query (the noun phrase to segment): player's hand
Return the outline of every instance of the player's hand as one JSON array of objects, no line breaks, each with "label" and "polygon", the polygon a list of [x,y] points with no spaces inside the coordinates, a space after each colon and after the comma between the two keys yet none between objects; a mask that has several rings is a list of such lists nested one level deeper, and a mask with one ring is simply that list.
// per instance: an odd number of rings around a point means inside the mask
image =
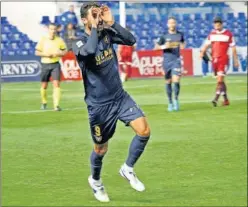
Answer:
[{"label": "player's hand", "polygon": [[49,53],[48,53],[45,55],[44,56],[49,58],[53,58],[53,54]]},{"label": "player's hand", "polygon": [[165,45],[166,49],[169,49],[170,47],[170,42],[166,42]]},{"label": "player's hand", "polygon": [[101,12],[99,8],[91,8],[89,11],[89,19],[91,23],[93,28],[97,28],[99,22],[100,12]]},{"label": "player's hand", "polygon": [[169,49],[170,47],[170,42],[166,42],[165,44],[160,46],[161,51],[162,50]]},{"label": "player's hand", "polygon": [[200,59],[203,59],[204,55],[204,53],[202,52],[200,52]]},{"label": "player's hand", "polygon": [[107,25],[112,26],[114,23],[114,19],[111,11],[109,7],[105,5],[104,4],[101,8],[101,18]]}]

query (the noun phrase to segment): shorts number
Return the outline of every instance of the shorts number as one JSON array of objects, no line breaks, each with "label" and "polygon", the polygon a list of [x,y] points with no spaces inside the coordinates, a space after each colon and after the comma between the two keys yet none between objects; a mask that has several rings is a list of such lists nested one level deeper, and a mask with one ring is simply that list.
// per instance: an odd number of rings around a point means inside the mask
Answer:
[{"label": "shorts number", "polygon": [[100,137],[101,135],[101,130],[99,126],[95,126],[94,130],[95,128],[95,136]]}]

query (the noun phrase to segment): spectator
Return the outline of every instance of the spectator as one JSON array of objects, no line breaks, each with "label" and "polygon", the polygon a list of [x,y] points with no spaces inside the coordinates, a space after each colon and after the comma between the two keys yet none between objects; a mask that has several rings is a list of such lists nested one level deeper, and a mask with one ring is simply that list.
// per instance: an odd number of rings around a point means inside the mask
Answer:
[{"label": "spectator", "polygon": [[73,40],[77,39],[76,38],[75,33],[76,33],[74,27],[72,23],[69,23],[66,28],[65,32],[64,33],[64,39],[66,43],[68,51],[71,50],[72,50],[72,46]]},{"label": "spectator", "polygon": [[69,11],[66,12],[61,15],[61,20],[66,23],[70,22],[74,25],[77,25],[78,23],[78,21],[76,15],[74,11],[74,5],[70,5],[69,7]]}]

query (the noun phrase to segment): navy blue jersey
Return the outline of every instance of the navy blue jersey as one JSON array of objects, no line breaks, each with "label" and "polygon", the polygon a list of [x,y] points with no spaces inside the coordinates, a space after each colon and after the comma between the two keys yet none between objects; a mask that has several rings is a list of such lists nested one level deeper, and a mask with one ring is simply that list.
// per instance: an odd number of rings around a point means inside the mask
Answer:
[{"label": "navy blue jersey", "polygon": [[184,38],[182,33],[178,31],[174,34],[167,33],[161,36],[158,41],[158,45],[163,45],[167,42],[171,43],[170,44],[170,48],[166,49],[163,50],[164,54],[164,62],[171,62],[177,60],[180,56],[180,43],[184,43]]},{"label": "navy blue jersey", "polygon": [[79,65],[81,69],[84,83],[85,93],[85,100],[88,106],[97,105],[103,105],[110,102],[114,101],[122,96],[124,92],[121,81],[119,75],[118,67],[118,63],[115,51],[112,44],[134,45],[136,41],[134,36],[127,30],[122,27],[115,22],[113,26],[98,33],[96,28],[92,28],[91,35],[84,33],[82,37],[73,44],[73,51],[76,56]]}]

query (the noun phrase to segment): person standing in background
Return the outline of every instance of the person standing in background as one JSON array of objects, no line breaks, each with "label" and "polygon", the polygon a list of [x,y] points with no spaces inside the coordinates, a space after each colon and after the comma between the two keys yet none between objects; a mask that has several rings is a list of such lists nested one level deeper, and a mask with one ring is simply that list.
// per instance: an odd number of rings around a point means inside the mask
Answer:
[{"label": "person standing in background", "polygon": [[236,44],[234,40],[233,34],[228,30],[223,28],[223,22],[221,18],[217,16],[214,20],[214,30],[208,35],[208,39],[204,46],[201,50],[200,54],[200,58],[203,58],[205,53],[210,46],[212,50],[213,68],[214,72],[217,78],[217,84],[216,88],[215,97],[212,101],[213,106],[216,107],[220,96],[221,95],[223,96],[224,100],[222,104],[223,106],[227,106],[230,105],[229,98],[228,100],[227,93],[227,87],[225,81],[226,72],[228,67],[229,62],[228,49],[231,48],[232,52],[232,57],[234,61],[234,67],[238,68],[239,67],[239,63],[237,53]]},{"label": "person standing in background", "polygon": [[61,15],[61,20],[64,22],[70,22],[74,25],[78,25],[78,20],[75,12],[74,11],[74,5],[70,5],[69,8],[69,10],[65,12]]},{"label": "person standing in background", "polygon": [[76,35],[75,35],[76,33],[74,27],[75,26],[71,23],[69,23],[66,28],[65,32],[64,33],[64,40],[65,40],[68,51],[72,50],[72,44],[75,39],[76,39]]},{"label": "person standing in background", "polygon": [[[182,33],[177,30],[177,22],[175,18],[174,17],[170,17],[167,23],[168,31],[160,37],[154,49],[157,50],[163,50],[163,58],[164,56],[163,66],[165,74],[165,87],[168,98],[169,103],[168,104],[168,111],[170,112],[175,111],[179,111],[179,101],[180,85],[180,81],[182,73],[181,59],[180,54],[180,50],[185,48],[185,43],[183,33]],[[172,93],[173,95],[172,87],[172,83],[174,86],[174,102],[172,99]]]},{"label": "person standing in background", "polygon": [[62,38],[58,37],[57,34],[57,28],[55,24],[51,23],[50,23],[48,27],[48,35],[43,36],[41,39],[37,44],[36,48],[35,55],[41,57],[42,68],[41,75],[41,87],[40,91],[41,95],[41,103],[42,101],[41,109],[45,110],[47,107],[47,91],[48,83],[51,77],[53,78],[53,96],[54,110],[57,111],[61,111],[61,108],[59,106],[60,96],[60,65],[59,61],[61,57],[65,55],[66,51],[66,45],[62,39]]}]

